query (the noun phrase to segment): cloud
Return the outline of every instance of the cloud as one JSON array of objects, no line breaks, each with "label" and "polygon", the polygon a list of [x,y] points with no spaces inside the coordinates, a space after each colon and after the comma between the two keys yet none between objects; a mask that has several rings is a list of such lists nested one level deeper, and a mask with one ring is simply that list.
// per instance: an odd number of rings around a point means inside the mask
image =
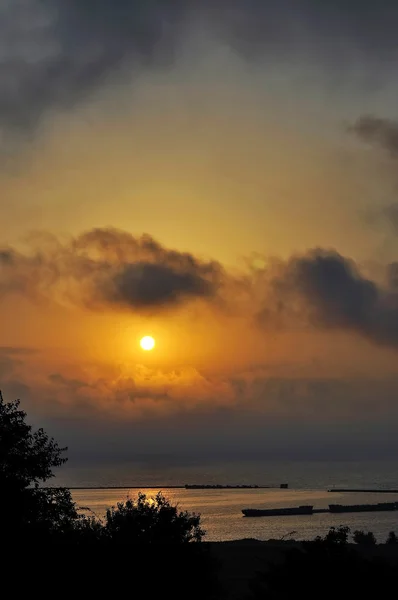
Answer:
[{"label": "cloud", "polygon": [[174,43],[177,37],[176,28],[179,22],[169,23],[174,14],[173,5],[177,8],[183,4],[178,1],[168,7],[167,3],[138,0],[24,0],[17,2],[2,0],[0,35],[3,43],[0,47],[0,125],[6,128],[26,129],[36,125],[44,111],[60,108],[67,108],[84,99],[87,93],[104,83],[105,77],[126,59],[133,64],[152,64],[158,61],[167,63],[167,57],[171,58]]},{"label": "cloud", "polygon": [[373,145],[378,146],[387,152],[393,158],[398,158],[398,122],[392,119],[382,118],[370,115],[363,115],[356,120],[349,128],[349,131],[354,134],[363,141]]},{"label": "cloud", "polygon": [[[125,367],[103,368],[84,363],[67,367],[59,363],[57,372],[52,372],[49,365],[41,364],[32,369],[32,362],[18,368],[19,383],[31,390],[29,401],[35,413],[54,418],[69,418],[116,423],[120,421],[150,423],[155,419],[166,421],[182,415],[191,415],[201,419],[206,415],[211,419],[213,415],[224,415],[224,425],[235,414],[284,419],[309,419],[317,422],[326,421],[330,418],[359,418],[357,412],[360,407],[363,416],[370,414],[384,414],[388,410],[397,412],[394,395],[398,385],[397,377],[391,374],[382,378],[370,375],[333,377],[309,372],[293,375],[287,370],[282,376],[264,363],[262,368],[254,371],[237,369],[226,372],[208,372],[193,366],[174,368],[153,368],[135,363]],[[10,377],[4,377],[4,384],[9,383]],[[377,389],[381,392],[377,398]],[[15,381],[15,371],[12,375]]]},{"label": "cloud", "polygon": [[35,354],[35,350],[30,348],[16,347],[0,347],[0,390],[6,401],[23,397],[27,399],[30,393],[30,388],[24,381],[25,360]]},{"label": "cloud", "polygon": [[287,317],[298,323],[307,323],[319,329],[350,331],[360,335],[377,344],[398,347],[398,294],[394,288],[383,288],[361,275],[356,264],[334,251],[315,249],[276,264],[266,275],[266,296],[260,318],[265,323]]},{"label": "cloud", "polygon": [[[274,374],[266,364],[253,370],[232,369],[228,372],[210,372],[191,366],[171,369],[132,364],[108,367],[84,363],[67,365],[60,359],[57,368],[31,354],[11,349],[9,356],[19,355],[17,367],[1,376],[1,386],[5,399],[21,398],[23,407],[36,426],[43,426],[63,444],[70,447],[68,455],[80,465],[87,459],[100,463],[104,461],[149,460],[155,455],[163,455],[166,462],[173,459],[180,465],[188,456],[198,461],[208,457],[238,460],[253,457],[293,458],[302,452],[312,457],[316,446],[318,456],[345,457],[351,450],[359,454],[381,452],[380,441],[386,456],[395,452],[396,438],[393,433],[398,421],[397,397],[398,381],[396,374],[377,376],[365,372],[361,375],[335,377],[308,372],[304,375]],[[387,429],[391,434],[391,442],[386,437]]]},{"label": "cloud", "polygon": [[[326,435],[330,443],[329,454],[341,454],[342,430],[346,429],[345,446],[363,451],[369,438],[366,431],[374,436],[379,424],[381,432],[396,427],[398,416],[396,399],[398,384],[397,376],[378,378],[368,376],[347,378],[307,377],[289,379],[262,375],[251,378],[244,373],[207,376],[194,368],[164,371],[137,366],[127,375],[122,373],[112,381],[107,378],[91,378],[82,368],[77,379],[61,373],[51,375],[40,383],[32,382],[32,372],[26,371],[26,381],[31,383],[22,399],[24,407],[28,397],[28,406],[37,420],[62,442],[70,447],[70,454],[80,462],[90,455],[97,460],[130,460],[163,452],[201,457],[210,455],[239,460],[249,455],[255,456],[294,457],[296,451],[308,451],[313,457],[314,447],[321,448]],[[375,452],[378,444],[373,440]]]},{"label": "cloud", "polygon": [[126,369],[115,369],[112,377],[106,376],[95,376],[81,368],[78,379],[60,373],[52,373],[41,383],[43,394],[52,396],[56,400],[52,408],[53,414],[67,414],[73,404],[78,415],[85,416],[109,415],[107,418],[118,420],[122,418],[134,420],[144,420],[154,417],[170,417],[177,414],[189,412],[201,413],[215,410],[223,406],[232,407],[236,400],[234,387],[227,377],[219,376],[207,376],[193,367],[185,367],[169,370],[151,368],[138,364]]},{"label": "cloud", "polygon": [[365,224],[372,227],[376,226],[385,229],[387,228],[394,236],[398,236],[398,202],[392,202],[377,208],[371,207],[364,210],[360,214]]},{"label": "cloud", "polygon": [[350,332],[361,336],[376,344],[398,348],[398,297],[395,262],[386,266],[387,283],[383,285],[364,276],[355,262],[333,250],[313,249],[285,260],[263,259],[262,268],[239,274],[227,272],[218,261],[204,261],[188,253],[167,249],[147,234],[137,238],[125,231],[109,229],[92,229],[64,243],[49,234],[31,237],[29,251],[24,253],[14,248],[0,249],[0,296],[18,294],[36,301],[50,301],[82,307],[94,311],[125,310],[140,314],[157,314],[166,310],[176,310],[192,302],[200,301],[232,318],[237,316],[245,318],[250,325],[259,320],[264,328],[291,330],[299,327]]},{"label": "cloud", "polygon": [[243,4],[240,0],[222,0],[216,3],[212,0],[26,0],[2,0],[0,30],[0,127],[7,130],[26,131],[36,127],[43,115],[70,108],[87,99],[92,92],[114,82],[118,76],[131,80],[131,68],[169,67],[181,53],[181,41],[190,38],[192,23],[196,22],[207,32],[232,46],[237,52],[249,58],[287,58],[289,62],[299,54],[326,59],[328,63],[338,60],[340,65],[346,65],[350,47],[354,56],[359,52],[378,59],[396,50],[395,41],[398,14],[396,6],[387,0],[362,3],[333,2],[333,6],[326,6],[314,0],[305,0],[297,12],[294,0],[249,0]]},{"label": "cloud", "polygon": [[20,347],[16,347],[0,346],[0,378],[8,378],[12,375],[14,375],[19,367],[24,364],[24,358],[29,357],[35,354],[35,349]]},{"label": "cloud", "polygon": [[0,251],[0,297],[12,293],[38,299],[48,298],[63,303],[67,301],[93,309],[109,307],[145,312],[171,307],[192,299],[214,300],[222,284],[224,274],[220,263],[202,261],[189,254],[166,249],[149,236],[135,237],[128,233],[114,229],[94,229],[65,243],[48,234],[32,238],[30,250],[25,254],[13,248],[6,248]]}]

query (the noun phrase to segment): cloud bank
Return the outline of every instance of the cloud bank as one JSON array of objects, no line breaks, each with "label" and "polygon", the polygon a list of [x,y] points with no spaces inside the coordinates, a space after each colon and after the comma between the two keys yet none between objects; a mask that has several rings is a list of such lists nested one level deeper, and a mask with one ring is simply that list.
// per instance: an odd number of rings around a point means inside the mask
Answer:
[{"label": "cloud bank", "polygon": [[191,299],[214,299],[223,281],[223,269],[219,263],[201,261],[190,254],[166,249],[149,236],[135,237],[128,233],[112,229],[94,229],[64,244],[51,235],[39,236],[34,239],[31,252],[24,254],[13,248],[5,248],[0,251],[0,295],[14,293],[33,298],[52,298],[62,303],[69,302],[95,309],[108,306],[129,309],[144,313],[148,310],[166,308]]},{"label": "cloud bank", "polygon": [[167,249],[148,235],[137,238],[127,232],[114,229],[94,229],[64,243],[49,235],[35,236],[31,242],[31,250],[25,253],[13,248],[0,248],[0,295],[17,294],[38,300],[45,299],[65,304],[70,303],[93,310],[129,310],[137,314],[158,313],[165,309],[176,310],[190,302],[200,300],[219,309],[233,309],[233,314],[246,316],[249,322],[257,319],[266,328],[312,327],[317,330],[332,330],[352,332],[376,344],[398,348],[398,294],[396,284],[396,264],[386,265],[387,282],[384,286],[365,277],[353,260],[342,256],[336,251],[314,249],[284,260],[263,259],[264,268],[260,271],[230,274],[216,261],[204,261],[188,253]]},{"label": "cloud bank", "polygon": [[[385,288],[363,276],[354,261],[344,257],[335,251],[317,249],[308,251],[305,255],[295,256],[286,261],[278,263],[267,277],[267,296],[268,300],[260,317],[266,322],[280,316],[294,318],[298,321],[309,323],[319,329],[350,331],[362,336],[377,344],[398,347],[398,297],[392,277]],[[391,272],[395,269],[389,266]]]},{"label": "cloud bank", "polygon": [[298,4],[292,0],[251,0],[247,2],[224,0],[216,3],[210,0],[21,0],[15,1],[1,0],[0,49],[0,127],[6,130],[26,131],[35,128],[44,114],[71,108],[87,99],[93,91],[103,88],[117,80],[130,81],[133,68],[168,68],[182,52],[181,46],[198,29],[218,39],[246,58],[266,60],[277,58],[291,62],[298,55],[332,64],[337,61],[341,65],[347,64],[347,56],[381,61],[396,52],[397,6],[388,0],[320,3],[315,0],[303,0]]},{"label": "cloud bank", "polygon": [[105,376],[94,378],[82,370],[76,378],[57,372],[38,375],[37,369],[24,368],[18,360],[25,355],[23,349],[0,348],[0,356],[6,357],[13,369],[2,376],[2,389],[6,399],[21,395],[24,407],[39,425],[44,425],[63,443],[69,445],[72,462],[80,465],[86,461],[146,461],[157,455],[180,464],[186,459],[234,460],[288,458],[313,458],[315,447],[317,459],[356,456],[387,456],[396,449],[396,425],[398,418],[396,399],[398,384],[397,376],[378,378],[370,377],[335,378],[321,377],[279,378],[263,372],[249,373],[239,372],[209,376],[195,369],[178,370],[161,372],[137,365],[127,373],[112,378]]}]

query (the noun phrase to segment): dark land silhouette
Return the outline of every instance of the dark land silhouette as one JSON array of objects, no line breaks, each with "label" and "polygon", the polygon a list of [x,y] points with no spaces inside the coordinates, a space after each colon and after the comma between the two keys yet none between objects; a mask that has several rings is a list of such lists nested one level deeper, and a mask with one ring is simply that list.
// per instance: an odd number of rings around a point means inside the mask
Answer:
[{"label": "dark land silhouette", "polygon": [[69,489],[42,487],[54,474],[53,470],[65,463],[66,448],[62,448],[41,429],[34,431],[26,421],[27,414],[20,409],[19,401],[5,402],[0,393],[0,502],[1,514],[0,537],[3,556],[1,566],[1,590],[4,597],[29,593],[47,594],[60,598],[130,594],[153,597],[249,600],[270,599],[284,599],[303,596],[307,599],[379,597],[392,593],[396,585],[398,570],[398,539],[392,531],[384,544],[377,544],[372,532],[353,531],[353,543],[349,543],[350,530],[346,527],[332,528],[325,537],[303,542],[288,540],[217,542],[207,543],[199,515],[189,513],[172,504],[160,493],[149,499],[142,493],[109,509],[103,518],[88,514],[75,505]]}]

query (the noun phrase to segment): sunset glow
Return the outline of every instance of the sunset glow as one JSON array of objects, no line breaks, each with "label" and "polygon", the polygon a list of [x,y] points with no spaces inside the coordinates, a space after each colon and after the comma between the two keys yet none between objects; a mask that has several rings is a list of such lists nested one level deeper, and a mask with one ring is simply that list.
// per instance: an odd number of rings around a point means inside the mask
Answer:
[{"label": "sunset glow", "polygon": [[364,443],[381,452],[398,426],[398,120],[395,64],[396,18],[386,11],[346,8],[359,3],[308,1],[298,11],[296,0],[156,2],[30,0],[17,9],[4,2],[3,28],[14,42],[0,46],[0,215],[3,236],[0,245],[0,389],[7,398],[21,398],[33,415],[61,433],[61,442],[93,457],[99,448],[130,460],[134,455],[212,455],[233,456],[242,452],[284,457],[297,452],[342,456],[361,454]]}]

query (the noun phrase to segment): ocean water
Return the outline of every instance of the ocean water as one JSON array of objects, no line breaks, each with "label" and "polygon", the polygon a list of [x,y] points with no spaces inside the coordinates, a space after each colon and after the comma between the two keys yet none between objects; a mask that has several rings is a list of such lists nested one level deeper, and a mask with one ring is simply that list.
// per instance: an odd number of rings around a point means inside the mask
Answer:
[{"label": "ocean water", "polygon": [[[206,541],[221,541],[251,538],[262,540],[288,538],[299,540],[310,539],[326,533],[331,526],[348,525],[352,531],[358,530],[373,531],[379,542],[384,541],[391,530],[398,532],[398,516],[395,512],[334,514],[322,513],[306,516],[294,516],[247,518],[242,515],[241,508],[285,507],[311,503],[316,508],[327,508],[329,503],[342,503],[347,504],[398,501],[398,494],[348,494],[330,493],[320,490],[190,490],[165,488],[161,490],[173,503],[177,503],[182,509],[200,513],[203,526],[206,531]],[[113,489],[111,490],[73,490],[73,497],[79,506],[88,507],[99,517],[103,516],[107,508],[128,497],[136,497],[138,489]],[[141,488],[141,491],[153,497],[159,488]]]},{"label": "ocean water", "polygon": [[75,487],[119,486],[123,487],[130,486],[156,487],[181,486],[185,484],[243,484],[279,487],[280,483],[288,483],[291,489],[325,490],[332,487],[373,488],[398,488],[398,461],[366,462],[338,461],[339,462],[313,461],[302,462],[296,461],[262,461],[215,463],[205,465],[192,463],[185,466],[174,466],[160,460],[142,463],[137,462],[85,467],[78,467],[68,463],[59,470],[56,480],[60,485]]},{"label": "ocean water", "polygon": [[[72,494],[79,507],[88,507],[98,516],[103,518],[107,508],[128,497],[136,497],[139,489],[151,497],[161,490],[173,503],[178,503],[181,509],[200,513],[208,541],[217,541],[253,538],[262,540],[287,538],[310,539],[326,533],[331,526],[348,525],[353,532],[357,529],[372,531],[381,543],[391,530],[398,532],[398,512],[329,514],[321,513],[308,516],[245,518],[240,511],[245,508],[296,506],[300,504],[311,504],[316,508],[327,508],[329,503],[342,503],[347,504],[398,501],[398,494],[340,493],[331,493],[326,490],[335,487],[391,489],[398,489],[398,462],[293,462],[230,463],[200,466],[172,467],[157,464],[147,465],[133,463],[99,468],[63,468],[56,479],[56,484],[74,487],[121,486],[128,489],[73,489]],[[182,486],[186,483],[269,485],[275,489],[190,490],[173,488],[168,486]],[[280,483],[289,483],[289,489],[279,489]]]}]

